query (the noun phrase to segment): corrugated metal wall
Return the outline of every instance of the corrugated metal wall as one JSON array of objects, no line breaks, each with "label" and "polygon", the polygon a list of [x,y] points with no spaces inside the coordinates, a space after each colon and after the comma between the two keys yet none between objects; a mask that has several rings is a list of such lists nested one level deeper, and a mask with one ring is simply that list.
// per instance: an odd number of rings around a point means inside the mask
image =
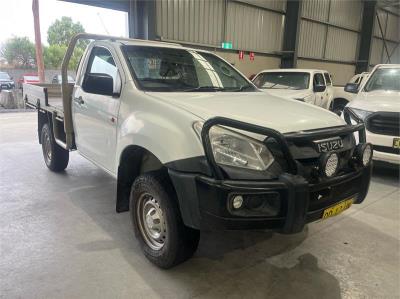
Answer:
[{"label": "corrugated metal wall", "polygon": [[270,53],[281,50],[282,46],[284,19],[284,13],[286,5],[286,1],[270,1],[248,0],[239,1],[227,0],[210,0],[206,1],[192,0],[165,0],[161,1],[156,1],[157,23],[157,34],[164,40],[184,42],[207,46],[220,47],[222,42],[227,41],[233,42],[233,49],[252,51],[263,53]]},{"label": "corrugated metal wall", "polygon": [[[370,64],[374,65],[381,63],[389,63],[387,52],[389,53],[391,63],[400,63],[400,45],[399,47],[400,39],[400,9],[394,10],[393,13],[380,9],[378,9],[377,13],[379,17],[380,22],[383,34],[381,32],[380,27],[378,21],[378,17],[375,17],[374,30],[374,35],[372,45],[370,60]],[[385,50],[383,39],[387,40],[386,41],[387,51]]]},{"label": "corrugated metal wall", "polygon": [[[160,0],[156,4],[156,10],[157,34],[164,40],[174,41],[219,49],[224,41],[232,42],[234,50],[242,50],[268,54],[278,54],[282,50],[286,4],[286,0]],[[298,56],[300,60],[312,60],[329,62],[328,66],[339,70],[341,65],[353,65],[357,57],[360,35],[363,5],[362,0],[302,0],[302,10],[299,33]],[[400,62],[400,47],[395,48],[400,39],[398,9],[393,13],[378,10],[384,29],[384,33],[389,53],[393,52],[392,62]],[[371,52],[371,64],[385,62],[388,56],[384,48],[379,28],[375,23],[374,36]],[[345,77],[351,77],[352,73],[346,73]]]},{"label": "corrugated metal wall", "polygon": [[282,47],[282,43],[284,26],[284,15],[274,12],[235,2],[228,2],[227,8],[226,37],[226,41],[232,41],[234,49],[249,50],[260,52],[269,53],[280,51]]},{"label": "corrugated metal wall", "polygon": [[361,22],[362,10],[361,1],[323,0],[303,0],[302,9],[302,17],[300,27],[298,57],[338,61],[339,62],[354,62],[356,58]]},{"label": "corrugated metal wall", "polygon": [[222,40],[224,24],[224,16],[225,4],[224,0],[203,1],[193,0],[164,0],[162,1],[156,1],[157,31],[157,35],[167,40],[181,41],[208,46],[220,46]]}]

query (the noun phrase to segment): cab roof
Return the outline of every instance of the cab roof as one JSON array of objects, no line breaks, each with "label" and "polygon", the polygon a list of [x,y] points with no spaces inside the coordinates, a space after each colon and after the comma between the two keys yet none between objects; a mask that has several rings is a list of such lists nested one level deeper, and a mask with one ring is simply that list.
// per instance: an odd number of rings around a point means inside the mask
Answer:
[{"label": "cab roof", "polygon": [[270,69],[261,71],[260,73],[271,72],[301,72],[312,73],[319,72],[328,73],[328,71],[319,69],[300,69],[288,68],[284,68],[282,69]]}]

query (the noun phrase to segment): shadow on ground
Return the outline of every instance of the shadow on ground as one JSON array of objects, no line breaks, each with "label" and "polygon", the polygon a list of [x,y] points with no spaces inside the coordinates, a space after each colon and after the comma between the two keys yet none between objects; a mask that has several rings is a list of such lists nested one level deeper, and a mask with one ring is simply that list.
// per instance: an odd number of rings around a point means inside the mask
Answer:
[{"label": "shadow on ground", "polygon": [[384,162],[378,161],[374,161],[373,173],[373,177],[372,180],[378,182],[388,184],[395,186],[399,186],[400,172],[400,167],[399,165],[391,164]]},{"label": "shadow on ground", "polygon": [[292,250],[301,244],[309,234],[307,229],[296,235],[281,235],[266,231],[206,232],[202,234],[198,250],[193,258],[183,264],[167,271],[159,269],[147,261],[141,252],[138,242],[134,239],[128,213],[114,214],[114,196],[115,188],[104,185],[74,190],[68,194],[72,202],[87,213],[98,225],[108,233],[111,238],[77,245],[78,250],[89,252],[118,249],[135,272],[139,274],[148,285],[162,298],[181,298],[196,297],[219,298],[223,297],[240,298],[340,298],[340,289],[338,280],[332,275],[320,268],[316,257],[307,252],[299,257],[296,265],[289,267],[272,264],[268,259]]}]

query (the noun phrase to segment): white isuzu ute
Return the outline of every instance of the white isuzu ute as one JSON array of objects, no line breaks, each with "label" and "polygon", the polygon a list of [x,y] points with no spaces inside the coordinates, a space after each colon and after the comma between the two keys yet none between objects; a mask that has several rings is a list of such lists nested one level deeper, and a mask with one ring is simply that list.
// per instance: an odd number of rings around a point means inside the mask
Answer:
[{"label": "white isuzu ute", "polygon": [[[67,167],[70,151],[76,150],[82,155],[117,179],[116,212],[130,211],[134,230],[147,258],[160,267],[169,268],[191,257],[197,247],[201,230],[234,229],[271,229],[284,233],[300,232],[307,223],[335,215],[355,204],[361,203],[367,194],[371,173],[372,148],[365,140],[364,123],[349,124],[332,112],[296,101],[281,99],[260,91],[238,71],[228,63],[211,52],[187,48],[174,44],[117,38],[88,34],[79,34],[71,40],[62,64],[62,85],[51,84],[23,85],[23,95],[28,106],[38,109],[38,134],[47,167],[53,171],[62,171]],[[78,38],[92,39],[79,65],[75,84],[68,83],[67,66]]]},{"label": "white isuzu ute", "polygon": [[347,84],[345,89],[349,92],[356,93],[356,97],[347,107],[365,123],[366,127],[366,135],[367,141],[373,144],[374,152],[374,159],[396,164],[400,164],[400,64],[382,64],[374,67],[371,73],[361,86],[355,83]]},{"label": "white isuzu ute", "polygon": [[326,71],[313,69],[271,69],[262,71],[256,75],[252,81],[257,87],[273,95],[289,99],[296,100],[319,106],[326,109],[329,109],[333,96],[333,88],[330,74]]}]

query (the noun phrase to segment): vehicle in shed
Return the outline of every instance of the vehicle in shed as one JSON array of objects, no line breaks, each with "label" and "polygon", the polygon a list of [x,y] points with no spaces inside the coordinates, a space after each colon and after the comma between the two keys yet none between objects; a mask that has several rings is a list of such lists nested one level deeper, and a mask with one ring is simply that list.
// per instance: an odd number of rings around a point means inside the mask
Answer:
[{"label": "vehicle in shed", "polygon": [[374,67],[369,76],[360,86],[356,83],[351,83],[346,86],[346,90],[356,95],[355,99],[349,103],[348,108],[366,124],[366,135],[367,141],[373,145],[374,151],[374,159],[396,164],[400,164],[400,64],[382,64]]},{"label": "vehicle in shed", "polygon": [[[116,212],[130,211],[134,230],[146,257],[161,268],[169,268],[191,257],[197,247],[201,230],[270,229],[287,234],[301,232],[307,223],[334,216],[351,206],[362,203],[368,191],[371,173],[372,148],[365,140],[364,124],[349,111],[345,110],[346,115],[358,123],[352,124],[328,111],[292,100],[283,99],[260,91],[243,75],[228,63],[211,52],[193,49],[174,44],[86,34],[79,34],[72,39],[62,63],[62,85],[48,84],[34,85],[24,84],[24,98],[28,105],[38,110],[38,135],[46,165],[51,171],[62,171],[67,167],[70,151],[75,150],[117,179]],[[75,84],[69,84],[67,78],[67,65],[79,38],[92,39],[79,65]]]},{"label": "vehicle in shed", "polygon": [[330,73],[322,70],[302,69],[272,69],[262,71],[255,76],[252,81],[259,88],[273,95],[289,99],[296,100],[318,106],[327,109],[330,107],[330,103],[332,99],[333,93]]}]

